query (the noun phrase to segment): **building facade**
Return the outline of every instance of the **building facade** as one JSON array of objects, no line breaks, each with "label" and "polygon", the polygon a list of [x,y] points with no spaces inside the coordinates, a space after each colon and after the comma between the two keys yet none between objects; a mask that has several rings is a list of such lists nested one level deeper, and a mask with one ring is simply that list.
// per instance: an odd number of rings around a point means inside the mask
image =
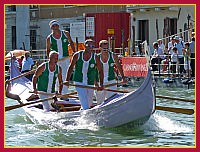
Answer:
[{"label": "building facade", "polygon": [[70,24],[77,23],[81,23],[85,22],[85,18],[86,14],[90,13],[121,12],[126,12],[131,13],[129,34],[130,50],[133,51],[140,42],[147,40],[149,46],[152,46],[152,43],[158,39],[162,38],[165,44],[171,35],[177,34],[182,37],[184,41],[188,41],[190,37],[191,32],[195,30],[195,5],[182,5],[177,5],[111,5],[5,5],[5,49],[8,50],[20,49],[33,50],[46,49],[46,38],[51,32],[48,24],[50,20],[54,19],[58,20],[60,24],[60,28],[66,30],[70,31]]}]

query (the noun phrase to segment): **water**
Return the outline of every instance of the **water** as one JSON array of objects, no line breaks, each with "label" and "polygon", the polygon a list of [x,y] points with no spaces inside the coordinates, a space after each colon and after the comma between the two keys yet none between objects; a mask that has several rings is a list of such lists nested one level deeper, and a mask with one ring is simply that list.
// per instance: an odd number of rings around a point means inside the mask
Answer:
[{"label": "water", "polygon": [[[184,147],[195,147],[195,115],[191,115],[172,113],[173,112],[159,111],[157,110],[146,123],[142,126],[138,128],[126,128],[122,129],[110,128],[101,128],[93,124],[86,124],[82,122],[77,125],[70,125],[58,128],[52,128],[49,126],[36,124],[32,123],[25,113],[22,107],[14,110],[6,112],[5,115],[6,120],[5,123],[5,146],[8,147],[77,147],[144,147]],[[157,88],[156,95],[168,96],[180,98],[190,99],[194,99],[194,89],[180,88]],[[157,97],[157,105],[161,106],[178,107],[183,108],[194,109],[194,104],[187,102],[170,100],[158,99]],[[10,99],[6,99],[6,105],[14,105],[18,103]]]}]

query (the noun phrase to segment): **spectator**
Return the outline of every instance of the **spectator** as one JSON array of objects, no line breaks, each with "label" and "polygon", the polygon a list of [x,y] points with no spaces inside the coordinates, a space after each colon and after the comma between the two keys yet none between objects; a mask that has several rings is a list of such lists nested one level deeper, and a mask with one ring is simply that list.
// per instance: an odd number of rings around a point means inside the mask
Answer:
[{"label": "spectator", "polygon": [[195,39],[193,36],[192,39],[189,45],[189,46],[191,53],[191,68],[192,70],[191,77],[195,77]]},{"label": "spectator", "polygon": [[[25,56],[22,62],[22,66],[21,73],[23,73],[27,72],[31,70],[33,65],[34,65],[34,63],[31,57],[30,56],[30,52],[28,51],[26,51]],[[28,78],[30,81],[31,79],[31,75],[30,74],[25,77]]]},{"label": "spectator", "polygon": [[178,36],[176,36],[175,39],[175,47],[177,48],[178,52],[178,61],[179,65],[178,70],[180,75],[183,76],[184,70],[184,60],[183,53],[184,45],[181,39],[181,42]]},{"label": "spectator", "polygon": [[157,71],[158,69],[157,70],[157,65],[155,64],[158,64],[159,65],[159,69],[160,71],[160,64],[161,62],[164,58],[163,50],[162,49],[158,47],[158,43],[156,42],[153,43],[154,51],[154,52],[151,59],[151,63],[152,69],[153,71]]}]

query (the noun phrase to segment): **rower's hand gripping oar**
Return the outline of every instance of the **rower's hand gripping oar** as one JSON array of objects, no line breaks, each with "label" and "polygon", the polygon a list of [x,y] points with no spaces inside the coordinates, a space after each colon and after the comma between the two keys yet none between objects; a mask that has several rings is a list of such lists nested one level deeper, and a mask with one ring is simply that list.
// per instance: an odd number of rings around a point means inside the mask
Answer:
[{"label": "rower's hand gripping oar", "polygon": [[[52,100],[53,98],[54,97],[50,97],[48,98],[42,99],[34,101],[35,102],[30,102],[23,104],[16,105],[5,107],[5,111],[7,111],[19,108],[25,106],[37,103],[43,102],[48,100]],[[70,93],[62,95],[59,95],[56,97],[60,98],[64,97],[65,98],[69,96],[70,95],[76,94],[78,92],[74,92]]]}]

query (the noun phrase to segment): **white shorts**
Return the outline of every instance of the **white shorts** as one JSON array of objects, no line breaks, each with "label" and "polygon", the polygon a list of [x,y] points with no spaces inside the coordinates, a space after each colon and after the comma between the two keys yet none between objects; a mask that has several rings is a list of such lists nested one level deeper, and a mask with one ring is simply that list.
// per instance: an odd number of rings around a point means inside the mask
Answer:
[{"label": "white shorts", "polygon": [[[106,91],[102,90],[103,91],[96,91],[96,95],[97,105],[101,104],[104,100],[109,98],[110,97],[116,93],[110,91]],[[112,83],[116,83],[116,80],[112,80],[103,84],[105,85],[112,84]],[[117,85],[113,86],[107,88],[109,89],[116,90],[117,89]]]},{"label": "white shorts", "polygon": [[[85,110],[90,108],[93,104],[94,89],[90,89],[86,88],[76,87],[76,88],[79,98],[81,105],[81,109]],[[75,84],[80,85],[84,85],[83,83],[75,82]],[[92,85],[91,85],[89,86],[94,86]]]},{"label": "white shorts", "polygon": [[[52,100],[48,100],[43,102],[42,101],[43,109],[45,112],[49,112],[50,110],[54,109],[51,105],[51,103],[54,101]],[[39,94],[39,98],[42,99],[48,98],[51,96],[45,95],[43,95]]]},{"label": "white shorts", "polygon": [[[58,62],[58,65],[61,66],[62,70],[62,80],[65,81],[66,79],[66,75],[70,62],[70,57],[67,58],[62,60],[63,61]],[[64,85],[63,85],[62,94],[64,94],[68,93],[68,86]],[[57,88],[58,86],[58,79],[57,82],[56,81],[57,84]]]}]

